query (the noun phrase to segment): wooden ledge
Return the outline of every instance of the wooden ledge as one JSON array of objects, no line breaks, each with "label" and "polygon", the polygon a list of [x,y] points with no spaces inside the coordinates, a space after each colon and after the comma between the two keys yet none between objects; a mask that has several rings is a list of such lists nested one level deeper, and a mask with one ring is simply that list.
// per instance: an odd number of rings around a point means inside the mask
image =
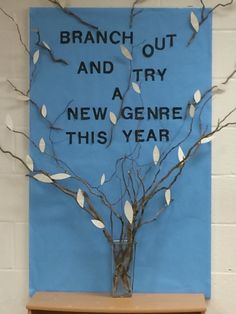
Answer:
[{"label": "wooden ledge", "polygon": [[47,314],[52,313],[118,313],[122,314],[127,313],[172,313],[170,314],[179,313],[186,313],[203,314],[206,310],[206,304],[203,294],[135,294],[130,298],[112,298],[109,294],[95,293],[83,293],[61,292],[37,292],[29,301],[27,305],[28,313],[33,314],[43,313]]}]

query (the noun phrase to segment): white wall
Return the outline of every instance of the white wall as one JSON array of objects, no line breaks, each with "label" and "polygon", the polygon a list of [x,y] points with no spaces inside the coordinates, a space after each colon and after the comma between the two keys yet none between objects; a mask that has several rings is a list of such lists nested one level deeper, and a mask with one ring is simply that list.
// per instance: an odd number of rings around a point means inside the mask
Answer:
[{"label": "white wall", "polygon": [[[212,298],[208,305],[208,314],[232,314],[236,308],[236,183],[236,127],[230,127],[215,138],[213,143],[212,172],[213,189],[212,194]],[[0,314],[21,314],[26,313],[25,307],[28,293],[28,198],[27,179],[21,166],[12,159],[0,154],[0,291]],[[232,6],[220,9],[214,14],[213,27],[213,75],[214,83],[219,83],[235,68],[236,58],[236,3]],[[14,24],[0,12],[0,77],[7,77],[18,86],[27,90],[27,57],[20,44]],[[28,125],[27,106],[14,100],[12,91],[5,83],[0,83],[0,144],[10,149],[23,157],[27,149],[27,143],[20,139],[11,137],[4,126],[5,114],[10,113],[18,130],[27,130]],[[0,0],[0,6],[16,18],[20,26],[24,41],[27,42],[27,11],[30,6],[50,6],[46,0]],[[215,97],[213,104],[213,123],[228,110],[236,105],[236,77],[230,81],[225,93]],[[81,6],[130,6],[133,1],[123,0],[78,0],[71,1],[67,0],[68,5]],[[147,0],[145,4],[149,6],[184,6],[199,5],[200,1],[164,0]],[[214,0],[207,0],[207,5],[213,5],[218,2]],[[222,4],[228,1],[221,0]]]}]

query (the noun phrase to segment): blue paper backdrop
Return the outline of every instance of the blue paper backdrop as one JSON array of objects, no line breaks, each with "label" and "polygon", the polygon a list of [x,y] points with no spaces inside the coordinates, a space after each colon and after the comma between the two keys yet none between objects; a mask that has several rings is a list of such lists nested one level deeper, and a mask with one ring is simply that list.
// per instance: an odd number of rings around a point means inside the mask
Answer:
[{"label": "blue paper backdrop", "polygon": [[[36,29],[40,32],[40,39],[49,45],[54,55],[67,61],[68,65],[52,62],[48,51],[40,47],[40,57],[36,66],[31,62],[31,99],[40,106],[46,104],[48,111],[48,119],[52,122],[57,118],[55,125],[61,129],[50,133],[48,123],[41,118],[33,103],[30,112],[30,125],[31,137],[36,144],[42,136],[46,142],[46,152],[50,153],[50,136],[55,143],[54,147],[58,157],[66,162],[80,176],[97,186],[103,173],[109,178],[114,170],[116,160],[125,154],[133,151],[135,144],[133,139],[127,144],[121,130],[134,130],[141,127],[146,132],[152,128],[158,133],[159,128],[169,129],[170,133],[170,142],[149,141],[141,143],[139,160],[140,164],[152,162],[152,153],[155,143],[162,152],[184,137],[189,128],[190,117],[184,118],[186,107],[196,90],[206,91],[211,85],[211,18],[204,23],[192,44],[188,48],[186,45],[193,32],[189,20],[191,9],[144,9],[134,18],[133,29],[129,29],[130,9],[74,9],[83,19],[98,26],[101,31],[133,32],[134,36],[133,50],[128,42],[124,45],[133,52],[132,69],[141,68],[167,69],[163,82],[157,74],[155,81],[146,82],[143,75],[138,83],[141,87],[141,97],[130,88],[124,103],[127,107],[181,107],[183,119],[155,120],[120,120],[114,129],[112,144],[108,147],[97,143],[91,144],[77,144],[75,140],[69,145],[66,131],[78,132],[110,130],[109,111],[118,114],[121,101],[118,97],[112,100],[114,89],[119,86],[122,95],[127,88],[130,63],[121,53],[119,44],[109,44],[78,43],[60,44],[60,31],[80,31],[84,34],[88,31],[95,32],[57,9],[41,8],[33,8],[30,12],[30,42],[32,54],[38,49]],[[210,294],[210,218],[211,196],[211,153],[210,144],[205,144],[195,155],[184,170],[183,174],[172,191],[174,201],[156,222],[143,228],[138,236],[137,252],[136,257],[134,291],[139,292],[203,292],[208,298]],[[92,291],[111,291],[111,267],[110,248],[101,231],[93,226],[87,214],[78,207],[75,201],[65,196],[50,185],[30,180],[30,293],[40,290]],[[66,105],[73,107],[108,107],[106,120],[94,120],[90,109],[91,120],[67,120]],[[77,74],[80,62],[99,61],[112,61],[115,70],[110,74]],[[39,169],[44,169],[51,173],[62,172],[47,154],[41,154],[31,143],[30,153]],[[146,44],[154,44],[157,36],[161,45],[162,38],[169,34],[176,34],[173,48],[168,48],[166,39],[166,50],[155,50],[152,57],[146,59],[142,53],[142,47]],[[115,183],[113,185],[105,184],[103,188],[114,200],[120,190],[119,185]],[[209,101],[204,110],[203,128],[209,128],[211,123],[211,110]],[[177,147],[168,163],[170,165],[177,162]],[[156,198],[150,205],[150,212],[160,207]],[[184,152],[191,143],[187,140],[182,146]],[[109,221],[108,214],[101,208],[105,221]],[[193,139],[200,134],[197,127],[193,134]],[[75,190],[81,187],[78,183],[73,183]],[[194,9],[195,14],[200,16],[200,10]],[[131,81],[136,81],[133,73]]]}]

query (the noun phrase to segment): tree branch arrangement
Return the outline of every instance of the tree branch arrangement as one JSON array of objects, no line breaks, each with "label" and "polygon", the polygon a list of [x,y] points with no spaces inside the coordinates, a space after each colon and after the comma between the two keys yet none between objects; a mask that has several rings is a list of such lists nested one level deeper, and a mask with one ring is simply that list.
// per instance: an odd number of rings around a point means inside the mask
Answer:
[{"label": "tree branch arrangement", "polygon": [[65,7],[62,3],[62,1],[56,0],[48,0],[48,2],[49,2],[60,9],[66,14],[77,20],[79,23],[89,28],[94,30],[98,30],[98,26],[95,25],[87,21],[86,21],[80,17],[80,16],[76,14],[71,10]]},{"label": "tree branch arrangement", "polygon": [[202,26],[213,13],[219,8],[224,8],[233,5],[234,1],[235,0],[232,0],[226,3],[218,3],[212,8],[208,10],[206,8],[205,2],[204,0],[200,0],[201,6],[201,13],[200,17],[197,17],[194,12],[191,12],[190,21],[193,31],[192,35],[189,40],[187,44],[188,47],[191,43],[192,43],[196,36]]},{"label": "tree branch arrangement", "polygon": [[[211,141],[220,132],[225,128],[236,124],[236,122],[227,122],[227,119],[236,111],[236,107],[218,121],[216,126],[211,130],[202,128],[202,117],[204,108],[212,97],[212,93],[228,83],[235,74],[235,69],[220,86],[213,86],[204,92],[197,90],[190,98],[186,111],[185,123],[188,127],[187,133],[175,143],[167,149],[162,151],[155,144],[148,164],[140,164],[139,158],[141,147],[138,143],[129,155],[124,155],[116,161],[114,171],[108,179],[103,173],[99,186],[93,186],[88,179],[81,177],[78,169],[73,169],[56,153],[52,134],[61,130],[58,122],[63,112],[52,121],[47,118],[47,106],[41,106],[30,97],[28,92],[21,91],[8,78],[6,82],[18,95],[18,99],[28,103],[36,108],[40,119],[44,121],[45,128],[49,128],[50,148],[47,148],[43,137],[38,144],[25,133],[15,129],[14,124],[10,116],[6,116],[6,126],[10,133],[21,135],[39,151],[47,156],[59,169],[59,173],[51,173],[40,168],[39,162],[33,160],[28,154],[25,160],[0,145],[0,151],[19,161],[25,168],[29,177],[43,184],[50,184],[61,193],[71,198],[81,210],[86,212],[92,224],[103,232],[106,239],[111,246],[117,238],[122,245],[114,253],[113,295],[122,284],[128,296],[132,293],[131,268],[131,262],[134,256],[137,235],[141,228],[159,219],[160,215],[167,210],[173,201],[172,191],[181,176],[188,162],[194,158],[201,147]],[[32,55],[23,41],[18,24],[4,9],[0,8],[1,12],[7,16],[15,25],[22,45],[36,68],[41,48],[48,53],[52,62],[67,65],[67,61],[61,58],[56,57],[53,51],[46,42],[41,39],[39,29],[37,31],[38,40],[36,44],[39,49]],[[188,43],[189,46],[195,38],[200,27],[217,8],[231,5],[233,0],[225,4],[220,3],[210,10],[206,12],[205,2],[200,0],[202,7],[200,21],[192,11],[191,22],[194,32]],[[47,0],[52,4],[88,28],[96,30],[98,27],[86,21],[71,10],[65,7],[57,0]],[[132,88],[141,96],[140,86],[131,82],[131,62],[130,62],[127,88],[124,92],[120,106],[120,112],[124,104],[127,92]],[[111,200],[108,194],[103,190],[103,186],[113,186],[114,182],[119,182],[120,187],[120,196],[115,200]],[[145,1],[135,0],[131,8],[130,19],[130,27],[132,28],[136,5]],[[157,197],[161,199],[160,203],[149,216],[150,202]],[[132,60],[132,52],[123,46],[120,51],[126,59]],[[199,136],[189,143],[194,128],[198,128]],[[104,208],[110,217],[109,225],[99,209]],[[110,146],[112,141],[112,132],[120,118],[120,113],[111,127]],[[115,238],[114,224],[118,225],[119,236]],[[70,188],[67,183],[71,181],[77,185],[77,189]],[[164,167],[170,157],[172,161],[169,167]],[[185,151],[181,148],[185,145]]]}]

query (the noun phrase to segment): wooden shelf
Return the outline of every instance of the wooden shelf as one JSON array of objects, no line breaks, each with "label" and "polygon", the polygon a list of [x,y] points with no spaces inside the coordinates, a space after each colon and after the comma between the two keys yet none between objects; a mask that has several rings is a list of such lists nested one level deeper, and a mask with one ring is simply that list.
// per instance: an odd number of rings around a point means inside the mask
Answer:
[{"label": "wooden shelf", "polygon": [[38,292],[30,299],[27,305],[28,314],[62,314],[81,313],[85,314],[90,313],[102,313],[111,314],[115,313],[120,314],[138,313],[151,314],[162,314],[167,313],[176,314],[174,313],[182,314],[186,313],[197,314],[204,314],[206,310],[206,305],[204,297],[202,294],[135,294],[130,298],[112,298],[109,294],[95,293],[83,293],[61,292]]}]

